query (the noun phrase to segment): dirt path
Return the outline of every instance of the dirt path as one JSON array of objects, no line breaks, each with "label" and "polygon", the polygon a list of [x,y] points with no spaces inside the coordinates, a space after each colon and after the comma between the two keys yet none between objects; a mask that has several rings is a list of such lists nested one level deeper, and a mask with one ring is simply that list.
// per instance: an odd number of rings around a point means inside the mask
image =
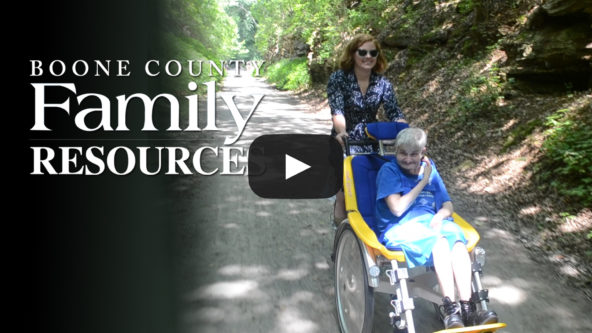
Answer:
[{"label": "dirt path", "polygon": [[[333,284],[333,264],[330,257],[334,231],[330,222],[331,201],[326,200],[273,200],[259,198],[249,190],[247,176],[203,176],[178,177],[172,190],[175,194],[171,203],[174,213],[170,220],[175,226],[175,269],[179,294],[180,326],[182,332],[286,332],[291,333],[338,332],[335,311]],[[554,281],[551,267],[543,267],[531,260],[517,238],[505,231],[488,227],[489,219],[466,198],[461,202],[455,202],[455,208],[466,220],[473,221],[482,238],[481,245],[489,252],[483,282],[490,290],[491,305],[509,327],[502,332],[592,332],[592,322],[588,314],[591,304],[578,292]],[[239,78],[229,77],[223,89],[237,95],[266,94],[240,139],[234,146],[247,148],[252,140],[261,134],[298,133],[324,134],[330,131],[330,119],[326,112],[316,113],[289,93],[277,91],[260,79],[244,76]],[[218,125],[223,131],[200,134],[200,139],[186,144],[221,146],[225,137],[235,127],[222,100],[218,99]],[[431,332],[441,328],[430,305],[419,300],[414,314],[419,332]],[[375,332],[388,332],[384,297],[378,297],[375,319]],[[248,110],[252,99],[236,97],[238,110]],[[219,167],[217,160],[205,161],[204,167]],[[455,189],[450,188],[454,200]]]}]

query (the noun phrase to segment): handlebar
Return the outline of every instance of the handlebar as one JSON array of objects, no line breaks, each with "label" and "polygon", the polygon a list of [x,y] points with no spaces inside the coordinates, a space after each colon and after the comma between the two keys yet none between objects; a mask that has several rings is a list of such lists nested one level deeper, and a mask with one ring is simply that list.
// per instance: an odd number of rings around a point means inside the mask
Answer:
[{"label": "handlebar", "polygon": [[350,140],[346,137],[343,138],[344,142],[346,156],[348,156],[351,154],[350,151],[350,146],[359,146],[370,145],[374,145],[378,144],[378,142],[374,140],[368,138],[360,140]]}]

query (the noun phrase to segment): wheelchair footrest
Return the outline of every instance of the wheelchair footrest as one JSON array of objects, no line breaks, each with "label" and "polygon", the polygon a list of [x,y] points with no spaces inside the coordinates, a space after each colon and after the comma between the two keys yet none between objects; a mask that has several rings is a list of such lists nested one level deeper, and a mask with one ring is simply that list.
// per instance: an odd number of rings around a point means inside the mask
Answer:
[{"label": "wheelchair footrest", "polygon": [[499,329],[508,326],[504,323],[493,323],[495,324],[490,324],[475,326],[463,327],[461,328],[447,329],[434,332],[435,333],[473,333],[490,332],[494,332]]}]

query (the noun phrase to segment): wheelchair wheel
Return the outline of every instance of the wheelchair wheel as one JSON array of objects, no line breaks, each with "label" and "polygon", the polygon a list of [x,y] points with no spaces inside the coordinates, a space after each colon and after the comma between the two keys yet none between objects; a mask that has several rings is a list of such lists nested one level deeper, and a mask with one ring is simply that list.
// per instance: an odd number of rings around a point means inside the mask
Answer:
[{"label": "wheelchair wheel", "polygon": [[364,333],[371,332],[372,327],[374,304],[374,294],[373,289],[368,285],[367,274],[360,242],[349,225],[345,223],[340,230],[338,236],[335,265],[335,290],[338,321],[342,333]]}]

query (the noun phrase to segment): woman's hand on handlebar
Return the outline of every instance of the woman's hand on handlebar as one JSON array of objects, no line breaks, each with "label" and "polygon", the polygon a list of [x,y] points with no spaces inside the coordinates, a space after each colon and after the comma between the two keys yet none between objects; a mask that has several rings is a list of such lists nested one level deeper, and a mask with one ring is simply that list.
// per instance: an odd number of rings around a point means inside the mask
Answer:
[{"label": "woman's hand on handlebar", "polygon": [[348,133],[346,132],[342,132],[335,135],[335,138],[341,145],[343,147],[345,146],[344,139],[346,137],[348,137]]}]

